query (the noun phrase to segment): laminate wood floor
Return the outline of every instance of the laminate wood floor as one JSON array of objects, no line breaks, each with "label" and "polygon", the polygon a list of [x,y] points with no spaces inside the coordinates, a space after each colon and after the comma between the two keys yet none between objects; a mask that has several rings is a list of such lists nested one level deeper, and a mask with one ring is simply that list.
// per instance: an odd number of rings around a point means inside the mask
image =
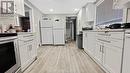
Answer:
[{"label": "laminate wood floor", "polygon": [[89,56],[82,50],[77,48],[75,44],[76,43],[70,43],[63,46],[41,46],[43,47],[39,48],[38,53],[38,59],[23,73],[105,73]]}]

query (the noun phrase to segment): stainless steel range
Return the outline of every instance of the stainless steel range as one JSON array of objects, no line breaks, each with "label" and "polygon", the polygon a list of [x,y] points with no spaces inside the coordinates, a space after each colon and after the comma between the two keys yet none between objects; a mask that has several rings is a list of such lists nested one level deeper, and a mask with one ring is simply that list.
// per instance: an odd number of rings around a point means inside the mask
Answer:
[{"label": "stainless steel range", "polygon": [[[1,37],[0,38],[0,73],[18,73],[20,70],[20,63],[19,54],[19,50],[17,46],[17,36],[8,36],[7,38],[6,34],[3,38],[3,36]],[[1,33],[0,35],[1,36]]]}]

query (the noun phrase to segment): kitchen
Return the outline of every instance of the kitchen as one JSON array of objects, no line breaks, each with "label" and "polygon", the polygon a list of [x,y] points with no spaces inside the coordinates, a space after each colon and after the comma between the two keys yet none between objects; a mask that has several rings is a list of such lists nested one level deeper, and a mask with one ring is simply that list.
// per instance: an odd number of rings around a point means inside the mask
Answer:
[{"label": "kitchen", "polygon": [[130,20],[129,16],[130,14],[129,10],[130,6],[129,7],[130,0],[82,0],[84,1],[76,0],[70,0],[72,1],[64,0],[56,0],[52,1],[52,0],[45,1],[39,0],[40,1],[32,0],[0,0],[0,58],[0,73],[56,73],[60,72],[69,73],[130,73],[129,67],[130,67],[129,51],[130,29],[129,31],[130,25]]}]

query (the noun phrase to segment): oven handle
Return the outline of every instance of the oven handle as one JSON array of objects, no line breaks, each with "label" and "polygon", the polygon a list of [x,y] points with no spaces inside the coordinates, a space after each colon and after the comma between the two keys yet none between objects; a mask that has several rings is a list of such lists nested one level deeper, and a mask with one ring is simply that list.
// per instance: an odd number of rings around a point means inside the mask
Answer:
[{"label": "oven handle", "polygon": [[6,44],[4,43],[14,42],[15,39],[9,39],[11,40],[6,40],[0,41],[0,44]]}]

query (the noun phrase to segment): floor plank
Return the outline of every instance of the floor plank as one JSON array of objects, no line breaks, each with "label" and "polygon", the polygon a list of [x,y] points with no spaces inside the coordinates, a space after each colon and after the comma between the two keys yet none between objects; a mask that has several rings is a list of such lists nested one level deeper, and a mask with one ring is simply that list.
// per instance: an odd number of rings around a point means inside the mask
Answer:
[{"label": "floor plank", "polygon": [[43,46],[39,48],[38,53],[38,59],[23,73],[105,73],[89,56],[82,50],[77,48],[74,42],[72,43],[67,44],[64,46]]}]

